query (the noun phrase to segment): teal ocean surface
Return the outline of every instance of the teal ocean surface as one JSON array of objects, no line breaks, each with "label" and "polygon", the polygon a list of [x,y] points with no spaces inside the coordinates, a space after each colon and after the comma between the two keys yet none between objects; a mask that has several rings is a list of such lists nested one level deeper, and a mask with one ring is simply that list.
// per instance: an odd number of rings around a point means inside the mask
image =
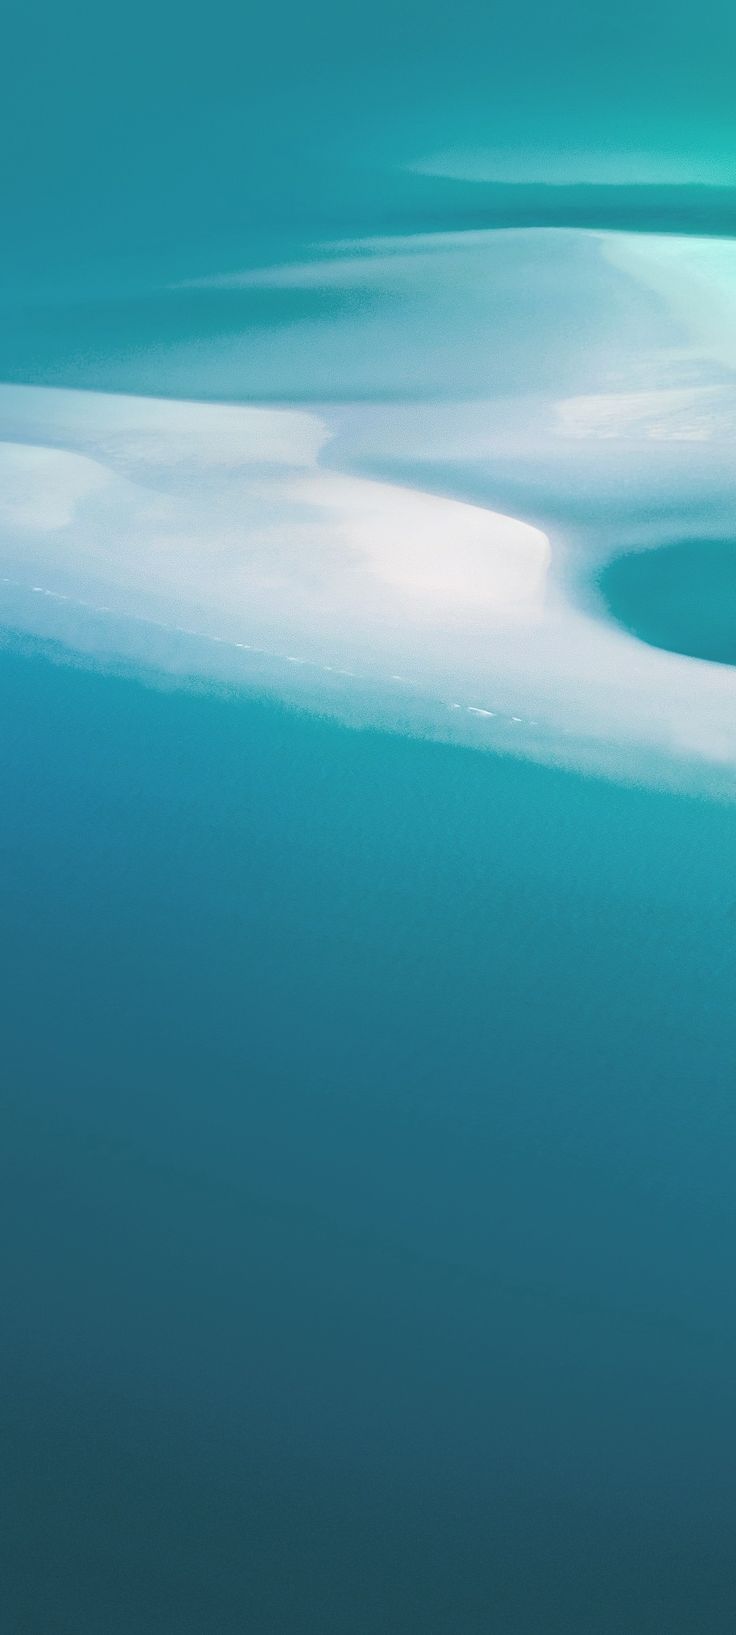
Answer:
[{"label": "teal ocean surface", "polygon": [[0,1635],[734,1635],[736,1252],[736,638],[736,161],[732,104],[736,14],[732,1],[526,4],[243,5],[10,3],[0,115],[0,761],[2,1360]]},{"label": "teal ocean surface", "polygon": [[7,1494],[3,1616],[12,1631],[360,1631],[727,1631],[733,1626],[736,1490],[729,1428],[736,1341],[731,1285],[734,1218],[733,988],[736,958],[732,809],[402,738],[355,732],[265,703],[148,688],[135,680],[84,672],[9,646],[0,659],[4,800],[0,819],[4,952],[4,1482]]}]

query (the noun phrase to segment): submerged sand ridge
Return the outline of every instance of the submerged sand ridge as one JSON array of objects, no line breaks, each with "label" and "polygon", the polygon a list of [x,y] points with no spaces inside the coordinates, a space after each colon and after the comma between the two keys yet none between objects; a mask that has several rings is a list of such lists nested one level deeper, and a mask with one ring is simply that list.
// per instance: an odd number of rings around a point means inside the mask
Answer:
[{"label": "submerged sand ridge", "polygon": [[[0,388],[0,568],[7,621],[104,657],[129,654],[152,667],[264,685],[287,699],[334,711],[346,719],[414,730],[561,762],[593,765],[615,776],[661,776],[663,763],[730,774],[736,766],[733,676],[706,651],[669,641],[647,646],[637,625],[585,594],[621,548],[662,560],[674,513],[697,529],[732,506],[731,437],[736,393],[723,371],[715,378],[713,331],[696,316],[687,350],[673,249],[637,240],[628,268],[626,235],[552,234],[567,269],[579,267],[580,324],[571,334],[562,390],[555,390],[541,352],[537,390],[527,390],[534,351],[528,333],[519,338],[519,391],[493,394],[495,341],[503,352],[502,380],[508,382],[514,264],[524,293],[517,316],[561,338],[554,300],[545,305],[547,234],[439,235],[399,251],[381,242],[328,257],[330,275],[401,284],[433,341],[432,367],[456,384],[455,351],[440,352],[440,316],[457,284],[472,290],[490,388],[486,397],[369,397],[322,403],[225,404],[33,387]],[[376,316],[336,318],[332,347],[378,345],[371,367],[395,368],[379,301]],[[686,286],[708,292],[708,251],[687,243]],[[714,274],[726,329],[728,293],[720,251]],[[653,301],[659,315],[648,353],[639,344]],[[305,360],[316,339],[307,331],[293,337]],[[603,287],[617,303],[616,324],[599,300]],[[319,279],[319,261],[287,275]]]}]

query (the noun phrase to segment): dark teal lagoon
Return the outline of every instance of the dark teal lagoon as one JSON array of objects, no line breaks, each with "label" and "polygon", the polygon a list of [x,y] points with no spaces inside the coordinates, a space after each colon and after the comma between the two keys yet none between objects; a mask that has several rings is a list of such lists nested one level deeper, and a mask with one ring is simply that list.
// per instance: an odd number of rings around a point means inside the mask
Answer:
[{"label": "dark teal lagoon", "polygon": [[176,691],[56,663],[47,650],[9,646],[0,655],[4,800],[0,809],[4,1057],[3,1626],[14,1635],[328,1635],[487,1635],[731,1632],[734,1626],[736,1483],[729,1437],[736,1349],[733,1277],[735,1124],[733,995],[736,936],[732,806],[609,784],[462,750],[346,729],[260,701]]},{"label": "dark teal lagoon", "polygon": [[706,539],[676,541],[653,550],[630,552],[611,559],[600,575],[599,585],[611,613],[634,634],[651,645],[720,664],[736,664],[736,543],[732,540]]}]

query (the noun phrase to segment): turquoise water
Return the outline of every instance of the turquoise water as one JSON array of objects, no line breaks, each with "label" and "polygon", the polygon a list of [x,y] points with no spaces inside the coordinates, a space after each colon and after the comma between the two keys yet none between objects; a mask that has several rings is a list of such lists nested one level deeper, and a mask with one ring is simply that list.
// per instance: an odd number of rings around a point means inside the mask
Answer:
[{"label": "turquoise water", "polygon": [[3,1474],[10,1501],[5,1531],[4,1619],[13,1632],[327,1631],[684,1632],[733,1628],[734,1469],[729,1430],[736,1338],[731,1286],[734,1204],[732,807],[631,789],[413,740],[354,732],[262,702],[167,690],[51,662],[50,650],[9,647],[0,658],[4,801],[0,812],[5,1090],[2,1177],[4,1255]]},{"label": "turquoise water", "polygon": [[[173,327],[182,338],[216,329],[227,336],[242,316],[243,300],[180,301],[161,313],[160,289],[168,281],[276,259],[341,234],[516,222],[734,231],[732,81],[736,26],[730,0],[710,0],[698,15],[663,4],[591,8],[569,0],[561,7],[493,8],[474,0],[453,8],[410,1],[373,6],[369,19],[324,0],[313,6],[248,7],[221,0],[208,7],[133,4],[114,30],[87,0],[77,0],[63,11],[10,6],[6,46],[8,72],[0,114],[4,251],[0,311],[0,376],[23,380],[111,379],[110,352],[131,354]],[[271,301],[269,318],[288,318],[288,302]],[[412,168],[438,155],[440,176]]]},{"label": "turquoise water", "polygon": [[[733,1445],[736,885],[732,799],[736,748],[728,674],[644,648],[732,661],[732,458],[736,414],[734,5],[527,5],[234,6],[132,5],[119,14],[79,0],[64,8],[10,6],[0,127],[4,253],[0,287],[0,680],[2,980],[2,1620],[10,1635],[731,1635],[736,1625],[736,1463]],[[420,593],[430,506],[404,562],[408,510],[374,512],[360,477],[501,510],[551,533],[552,593],[515,648],[474,628],[439,546],[427,570],[445,621]],[[284,410],[282,423],[248,427],[202,416],[203,399]],[[102,393],[194,400],[191,413],[151,412]],[[634,642],[587,615],[592,583]],[[227,576],[255,541],[261,575]],[[497,748],[498,755],[421,739],[424,731]],[[369,553],[385,529],[388,591]],[[654,234],[688,241],[670,264]],[[80,391],[12,393],[6,383]]]},{"label": "turquoise water", "polygon": [[611,612],[625,627],[652,645],[723,664],[736,664],[736,548],[733,541],[708,539],[678,541],[653,551],[626,553],[609,562],[600,577],[599,586]]}]

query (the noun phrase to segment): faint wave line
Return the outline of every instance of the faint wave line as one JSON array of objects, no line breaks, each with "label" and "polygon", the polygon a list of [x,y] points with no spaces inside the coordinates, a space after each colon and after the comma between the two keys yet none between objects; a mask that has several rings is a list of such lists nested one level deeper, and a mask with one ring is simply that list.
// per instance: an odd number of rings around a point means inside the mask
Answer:
[{"label": "faint wave line", "polygon": [[[201,642],[219,645],[286,663],[296,664],[322,674],[330,674],[363,681],[369,684],[393,682],[413,688],[422,688],[422,681],[399,673],[367,674],[327,664],[305,657],[201,631],[175,623],[154,619],[146,615],[118,614],[106,604],[100,604],[40,585],[29,585],[3,574],[0,583],[26,594],[33,594],[99,614],[112,616],[134,624],[140,624]],[[514,715],[500,709],[492,709],[480,705],[434,698],[433,700],[453,712],[462,712],[477,719],[494,720],[500,724],[538,726],[539,722],[533,718]]]}]

